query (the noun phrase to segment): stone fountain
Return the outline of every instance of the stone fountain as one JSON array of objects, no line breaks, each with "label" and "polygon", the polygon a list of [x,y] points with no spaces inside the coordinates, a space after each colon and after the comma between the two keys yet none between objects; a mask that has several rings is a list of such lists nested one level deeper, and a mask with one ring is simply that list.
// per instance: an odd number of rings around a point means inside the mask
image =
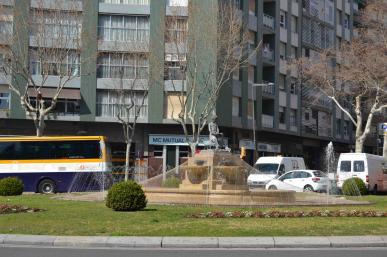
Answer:
[{"label": "stone fountain", "polygon": [[[256,206],[276,203],[281,204],[290,204],[296,201],[295,192],[291,191],[269,191],[263,190],[249,191],[247,184],[247,178],[249,174],[254,168],[250,166],[236,155],[233,155],[228,148],[221,143],[223,135],[219,131],[215,118],[209,124],[209,145],[207,150],[203,150],[191,157],[183,164],[167,172],[166,174],[157,176],[146,181],[142,182],[149,203],[192,204],[227,205],[250,206]],[[178,182],[174,187],[163,187],[163,179],[167,180],[171,179]]]}]

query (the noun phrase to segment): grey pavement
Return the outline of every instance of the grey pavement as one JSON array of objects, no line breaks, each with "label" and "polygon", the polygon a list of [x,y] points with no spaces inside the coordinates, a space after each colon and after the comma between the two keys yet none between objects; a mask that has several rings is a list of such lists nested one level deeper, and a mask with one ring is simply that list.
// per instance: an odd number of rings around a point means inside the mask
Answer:
[{"label": "grey pavement", "polygon": [[164,248],[168,249],[175,248],[185,249],[200,248],[204,248],[208,249],[213,248],[221,249],[232,248],[271,249],[269,248],[338,248],[361,247],[387,247],[387,236],[356,236],[306,237],[141,237],[85,236],[57,236],[0,234],[0,247],[9,245],[22,246],[39,246],[58,247],[81,248]]}]

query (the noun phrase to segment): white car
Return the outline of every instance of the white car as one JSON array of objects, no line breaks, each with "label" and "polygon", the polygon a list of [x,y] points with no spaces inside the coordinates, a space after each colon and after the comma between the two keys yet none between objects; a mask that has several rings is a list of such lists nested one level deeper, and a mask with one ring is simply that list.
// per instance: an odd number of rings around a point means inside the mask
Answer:
[{"label": "white car", "polygon": [[329,179],[325,173],[321,171],[317,170],[292,170],[274,179],[269,182],[265,185],[266,190],[290,190],[298,192],[326,191],[328,187]]}]

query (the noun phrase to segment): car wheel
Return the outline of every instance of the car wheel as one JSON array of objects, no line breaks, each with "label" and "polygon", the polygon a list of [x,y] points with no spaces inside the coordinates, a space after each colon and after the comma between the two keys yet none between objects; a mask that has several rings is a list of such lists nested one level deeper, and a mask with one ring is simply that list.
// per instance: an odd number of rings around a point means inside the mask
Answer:
[{"label": "car wheel", "polygon": [[54,181],[50,179],[43,179],[39,184],[38,188],[38,192],[44,194],[52,194],[56,192],[56,186]]},{"label": "car wheel", "polygon": [[270,185],[268,189],[271,190],[277,190],[277,187],[275,185],[271,185],[271,187]]},{"label": "car wheel", "polygon": [[314,192],[314,190],[312,186],[308,185],[306,185],[303,190],[305,192]]}]

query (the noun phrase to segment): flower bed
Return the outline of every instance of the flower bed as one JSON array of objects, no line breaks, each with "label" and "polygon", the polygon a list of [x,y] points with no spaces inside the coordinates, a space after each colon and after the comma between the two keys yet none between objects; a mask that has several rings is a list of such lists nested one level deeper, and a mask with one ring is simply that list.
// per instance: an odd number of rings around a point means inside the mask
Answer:
[{"label": "flower bed", "polygon": [[192,214],[187,217],[191,218],[289,218],[312,217],[387,217],[387,212],[374,211],[370,210],[369,211],[349,210],[323,210],[301,211],[282,211],[273,210],[264,212],[260,211],[235,211],[225,212],[219,211],[200,213],[196,214]]},{"label": "flower bed", "polygon": [[30,208],[26,206],[19,205],[15,205],[1,204],[0,207],[0,214],[9,214],[13,213],[30,212],[28,213],[44,211],[43,209],[35,208]]}]

